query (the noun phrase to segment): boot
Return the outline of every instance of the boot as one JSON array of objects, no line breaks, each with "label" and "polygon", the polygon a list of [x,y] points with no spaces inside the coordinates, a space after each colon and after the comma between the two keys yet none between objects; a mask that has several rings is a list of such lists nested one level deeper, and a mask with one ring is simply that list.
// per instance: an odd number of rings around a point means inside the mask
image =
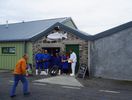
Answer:
[{"label": "boot", "polygon": [[61,75],[61,71],[60,69],[58,75]]},{"label": "boot", "polygon": [[38,69],[36,69],[36,75],[38,75]]},{"label": "boot", "polygon": [[46,73],[48,76],[49,70],[49,69],[46,69]]},{"label": "boot", "polygon": [[41,71],[40,75],[47,75],[47,73],[45,71]]},{"label": "boot", "polygon": [[71,73],[70,76],[75,76],[75,74],[73,73]]}]

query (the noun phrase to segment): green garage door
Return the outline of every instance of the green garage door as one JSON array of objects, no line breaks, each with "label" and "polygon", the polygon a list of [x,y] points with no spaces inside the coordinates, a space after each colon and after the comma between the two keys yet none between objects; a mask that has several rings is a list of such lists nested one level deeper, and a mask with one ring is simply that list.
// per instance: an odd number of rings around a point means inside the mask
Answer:
[{"label": "green garage door", "polygon": [[66,52],[70,53],[69,52],[70,48],[71,49],[76,53],[77,57],[77,61],[76,70],[76,74],[78,72],[79,66],[79,45],[77,44],[78,45],[75,44],[71,45],[73,44],[68,45],[70,44],[66,45]]}]

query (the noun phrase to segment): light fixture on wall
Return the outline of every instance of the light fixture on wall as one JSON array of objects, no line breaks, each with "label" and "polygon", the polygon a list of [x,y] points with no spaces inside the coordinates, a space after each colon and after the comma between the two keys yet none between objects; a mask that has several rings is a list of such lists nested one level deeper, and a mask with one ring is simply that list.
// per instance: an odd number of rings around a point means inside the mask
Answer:
[{"label": "light fixture on wall", "polygon": [[58,26],[57,26],[53,29],[56,31],[60,31],[60,27]]}]

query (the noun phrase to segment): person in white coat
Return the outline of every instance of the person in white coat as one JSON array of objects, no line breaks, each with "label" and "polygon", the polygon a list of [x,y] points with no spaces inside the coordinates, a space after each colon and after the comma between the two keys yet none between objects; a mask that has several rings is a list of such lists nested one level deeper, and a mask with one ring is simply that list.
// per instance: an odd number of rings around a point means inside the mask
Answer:
[{"label": "person in white coat", "polygon": [[70,51],[70,57],[68,61],[70,64],[71,62],[71,66],[72,74],[71,72],[70,76],[75,76],[75,69],[77,60],[77,56],[73,50],[71,48]]}]

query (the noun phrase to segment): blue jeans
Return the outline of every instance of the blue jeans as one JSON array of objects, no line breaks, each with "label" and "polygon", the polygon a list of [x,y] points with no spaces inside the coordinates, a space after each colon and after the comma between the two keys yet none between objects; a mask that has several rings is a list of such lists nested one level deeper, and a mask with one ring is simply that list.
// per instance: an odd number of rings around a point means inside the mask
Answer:
[{"label": "blue jeans", "polygon": [[15,74],[14,77],[14,82],[10,95],[12,95],[10,96],[15,95],[16,88],[19,82],[19,80],[22,82],[23,86],[23,93],[27,93],[28,91],[28,82],[25,76],[26,75],[19,75]]}]

